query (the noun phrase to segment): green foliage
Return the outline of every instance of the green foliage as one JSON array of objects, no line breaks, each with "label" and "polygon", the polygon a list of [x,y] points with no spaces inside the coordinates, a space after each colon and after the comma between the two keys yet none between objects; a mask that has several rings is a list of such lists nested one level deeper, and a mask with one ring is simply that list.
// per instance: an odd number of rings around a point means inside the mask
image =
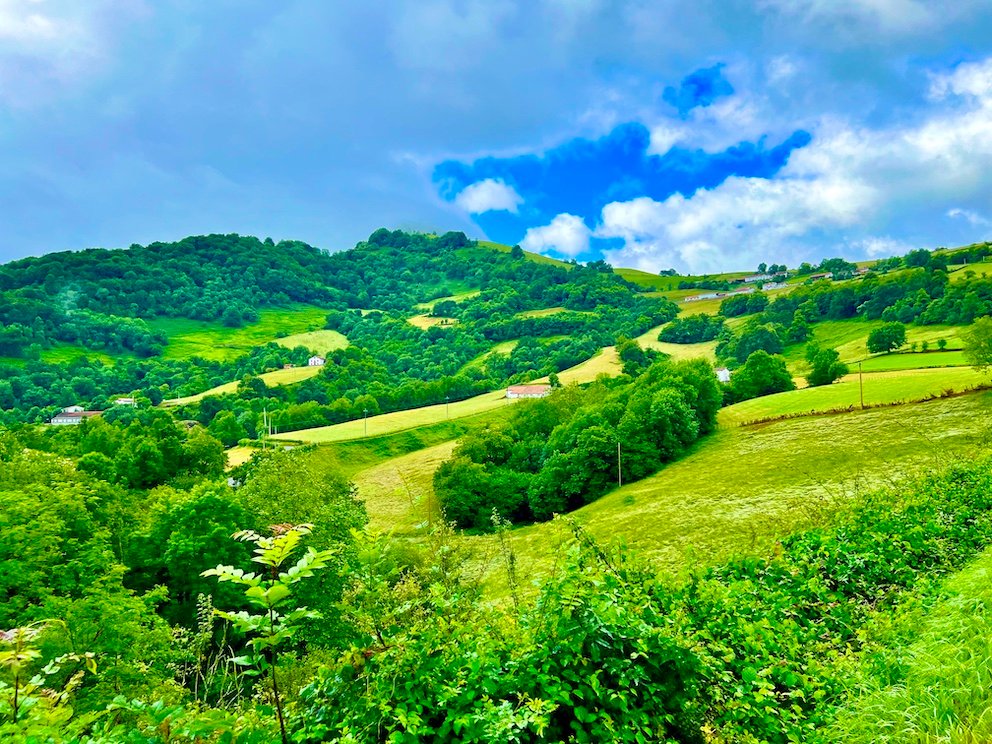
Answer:
[{"label": "green foliage", "polygon": [[984,317],[976,320],[972,326],[963,333],[965,357],[975,367],[984,370],[992,366],[992,317]]},{"label": "green foliage", "polygon": [[766,395],[795,389],[795,384],[783,358],[779,356],[773,356],[761,349],[750,354],[745,364],[735,372],[731,379],[731,383],[725,388],[725,398],[730,402],[738,402]]},{"label": "green foliage", "polygon": [[701,670],[691,649],[672,633],[673,623],[650,600],[652,579],[623,555],[607,556],[582,538],[569,552],[564,570],[543,588],[538,598],[519,612],[495,611],[480,602],[475,588],[432,561],[415,570],[398,570],[372,541],[369,568],[356,577],[356,591],[390,598],[388,604],[356,602],[372,631],[367,644],[353,648],[302,692],[301,741],[558,741],[701,741],[693,698]]},{"label": "green foliage", "polygon": [[229,621],[241,633],[250,637],[248,644],[251,653],[233,659],[236,664],[253,667],[261,673],[269,672],[281,737],[284,744],[289,742],[276,673],[279,649],[293,639],[303,621],[320,619],[320,614],[300,606],[287,608],[293,596],[293,587],[302,581],[314,577],[315,573],[326,568],[334,552],[327,550],[318,551],[310,548],[291,565],[287,565],[302,543],[302,538],[312,532],[312,524],[273,526],[273,536],[266,537],[249,530],[233,534],[235,540],[255,545],[252,561],[262,566],[261,573],[248,572],[230,565],[220,565],[202,572],[202,577],[217,577],[218,581],[231,583],[244,588],[244,598],[256,611],[227,612],[216,610],[217,615]]},{"label": "green foliage", "polygon": [[905,327],[902,323],[896,322],[891,322],[873,330],[868,336],[867,343],[867,348],[870,353],[884,353],[892,351],[906,344],[906,336]]},{"label": "green foliage", "polygon": [[847,365],[839,361],[839,352],[834,349],[822,349],[814,343],[807,346],[805,357],[810,369],[806,377],[809,386],[813,387],[831,384],[850,372]]},{"label": "green foliage", "polygon": [[686,344],[704,342],[716,339],[724,328],[725,321],[723,317],[703,314],[697,314],[677,318],[663,328],[658,337],[659,341]]},{"label": "green foliage", "polygon": [[631,383],[608,387],[601,383],[582,390],[574,387],[557,390],[547,399],[518,404],[507,427],[485,429],[462,438],[451,459],[439,466],[434,478],[435,489],[449,519],[461,527],[489,531],[493,511],[514,522],[541,521],[582,506],[613,488],[620,476],[625,481],[639,480],[682,454],[700,436],[713,429],[721,395],[712,368],[705,361],[679,362],[656,361]]}]

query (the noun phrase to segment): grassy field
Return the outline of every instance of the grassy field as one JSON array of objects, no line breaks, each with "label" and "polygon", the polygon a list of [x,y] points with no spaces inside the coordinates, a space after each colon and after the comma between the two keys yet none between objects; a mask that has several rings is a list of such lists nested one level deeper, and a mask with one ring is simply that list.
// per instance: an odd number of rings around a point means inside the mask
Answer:
[{"label": "grassy field", "polygon": [[551,316],[565,311],[565,307],[557,306],[559,307],[554,307],[535,310],[524,311],[517,313],[515,317],[522,318],[534,318]]},{"label": "grassy field", "polygon": [[149,321],[149,325],[155,330],[165,333],[169,342],[162,357],[167,359],[199,356],[207,359],[230,360],[242,355],[263,344],[274,341],[280,338],[321,328],[326,320],[327,310],[312,306],[296,305],[291,307],[260,310],[258,321],[240,328],[228,328],[216,322],[208,322],[179,318],[158,318]]},{"label": "grassy field", "polygon": [[976,277],[984,277],[992,275],[992,262],[985,261],[980,263],[948,265],[950,281],[965,281],[968,277],[967,271],[973,272]]},{"label": "grassy field", "polygon": [[[730,406],[720,411],[720,425],[731,426],[781,415],[793,415],[836,410],[860,404],[859,376],[854,373],[831,385],[798,390],[757,398]],[[905,401],[916,401],[951,390],[957,392],[992,382],[992,378],[969,367],[951,367],[947,368],[904,370],[887,372],[864,373],[863,378],[864,401],[867,406]]]},{"label": "grassy field", "polygon": [[415,308],[429,313],[437,303],[444,301],[452,301],[457,303],[476,296],[480,295],[480,290],[475,289],[466,291],[461,293],[438,298],[425,302],[416,304]]},{"label": "grassy field", "polygon": [[514,402],[505,398],[505,390],[502,389],[460,401],[371,416],[367,420],[359,419],[330,426],[307,429],[274,435],[273,439],[279,439],[312,443],[329,443],[384,435],[450,420],[472,416],[508,405]]},{"label": "grassy field", "polygon": [[252,447],[247,447],[237,446],[226,450],[227,466],[228,469],[236,467],[243,464],[249,460],[257,450]]},{"label": "grassy field", "polygon": [[712,363],[716,362],[715,351],[718,342],[714,341],[692,344],[677,344],[659,341],[657,337],[666,324],[662,324],[653,328],[635,339],[643,349],[653,349],[669,355],[673,360],[678,361],[695,358],[704,358]]},{"label": "grassy field", "polygon": [[450,457],[457,442],[449,441],[400,456],[360,472],[353,478],[360,497],[366,502],[371,526],[376,530],[391,531],[398,536],[407,536],[421,533],[425,527],[440,518],[440,509],[434,497],[433,474],[439,465]]},{"label": "grassy field", "polygon": [[885,672],[875,675],[849,695],[850,700],[839,710],[826,738],[830,741],[851,744],[895,744],[905,742],[958,742],[962,744],[992,741],[992,576],[992,550],[987,550],[963,570],[945,581],[942,588],[945,596],[932,607],[921,608],[897,619],[910,639],[907,644],[884,650],[873,659],[873,666]]},{"label": "grassy field", "polygon": [[[571,268],[572,264],[539,254],[527,251],[524,251],[525,258],[533,262],[560,266],[566,268]],[[479,240],[478,243],[480,247],[507,253],[511,251],[512,247],[506,245],[484,240]]]},{"label": "grassy field", "polygon": [[407,318],[407,321],[414,326],[425,330],[430,327],[444,325],[454,325],[458,323],[458,320],[453,318],[431,316],[427,314],[417,315]]},{"label": "grassy field", "polygon": [[[80,358],[85,357],[92,361],[99,361],[105,364],[111,364],[121,358],[133,358],[134,354],[109,354],[105,352],[92,350],[82,346],[59,343],[52,347],[41,351],[41,360],[47,363],[54,364],[70,363]],[[22,364],[25,360],[19,360]]]},{"label": "grassy field", "polygon": [[862,368],[865,372],[872,371],[903,370],[908,369],[921,369],[939,367],[967,366],[969,364],[961,350],[953,351],[900,352],[869,357],[862,364]]},{"label": "grassy field", "polygon": [[[293,384],[317,375],[323,367],[311,367],[307,366],[276,370],[258,375],[269,387]],[[183,405],[197,401],[207,396],[234,393],[240,381],[232,381],[192,396],[174,399],[168,399],[162,402],[165,406]]]},{"label": "grassy field", "polygon": [[498,343],[489,349],[466,363],[459,372],[463,372],[471,368],[481,367],[485,361],[486,357],[493,353],[497,353],[507,355],[513,351],[519,343],[519,339],[515,339]]},{"label": "grassy field", "polygon": [[[559,381],[564,385],[575,383],[580,384],[592,382],[601,374],[612,376],[620,374],[622,366],[615,347],[611,346],[602,349],[592,357],[581,363],[558,373]],[[548,383],[548,377],[543,377],[534,382],[541,383]]]},{"label": "grassy field", "polygon": [[311,350],[318,354],[325,355],[337,349],[345,348],[349,343],[347,338],[342,334],[336,331],[323,329],[295,334],[277,339],[277,344],[290,349],[301,346]]},{"label": "grassy field", "polygon": [[[571,515],[596,538],[610,544],[622,541],[663,570],[677,571],[733,553],[761,548],[857,490],[883,482],[911,468],[932,463],[972,449],[985,433],[983,423],[992,413],[992,394],[982,393],[957,398],[835,416],[786,421],[759,427],[722,429],[700,442],[688,456],[668,466],[653,477],[619,488]],[[511,535],[521,577],[546,575],[553,564],[563,533],[554,523],[517,529]],[[485,555],[495,549],[492,537],[466,538]],[[490,576],[490,590],[502,592],[501,578],[495,570]]]}]

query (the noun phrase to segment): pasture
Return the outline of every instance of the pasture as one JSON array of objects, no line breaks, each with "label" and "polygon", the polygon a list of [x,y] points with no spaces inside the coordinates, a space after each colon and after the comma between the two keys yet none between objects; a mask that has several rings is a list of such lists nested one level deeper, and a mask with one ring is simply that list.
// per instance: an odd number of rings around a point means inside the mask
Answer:
[{"label": "pasture", "polygon": [[407,322],[414,326],[423,330],[436,326],[452,326],[458,323],[457,319],[445,317],[437,317],[425,314],[408,317]]},{"label": "pasture", "polygon": [[[722,426],[736,426],[747,422],[764,420],[773,417],[827,412],[860,406],[861,385],[856,372],[831,385],[797,390],[756,398],[721,409],[719,419]],[[957,393],[992,383],[992,378],[969,367],[930,368],[867,373],[863,375],[864,402],[866,406],[918,401],[951,391]]]},{"label": "pasture", "polygon": [[322,328],[326,320],[327,310],[308,305],[295,305],[287,308],[268,308],[260,311],[258,321],[239,328],[228,328],[217,322],[200,321],[182,318],[158,318],[147,321],[152,329],[165,333],[169,340],[162,357],[168,360],[198,356],[207,359],[227,361],[247,353],[257,347],[281,338]]},{"label": "pasture", "polygon": [[380,436],[484,413],[510,404],[514,401],[505,398],[505,388],[463,400],[377,415],[333,425],[282,433],[273,435],[274,439],[320,444]]},{"label": "pasture", "polygon": [[[623,542],[662,570],[677,571],[730,554],[762,549],[777,537],[802,526],[860,490],[888,481],[921,465],[937,463],[967,452],[989,435],[984,423],[992,413],[992,394],[980,393],[956,398],[841,415],[785,421],[758,427],[720,429],[700,442],[690,454],[651,477],[619,488],[570,515],[596,539],[608,544]],[[510,534],[519,576],[540,577],[551,571],[566,531],[552,522],[514,530]],[[484,555],[496,551],[494,536],[465,537]],[[506,591],[501,573],[491,569],[487,584],[497,595]]]},{"label": "pasture", "polygon": [[445,301],[452,301],[457,303],[478,296],[481,291],[476,289],[437,298],[429,301],[416,304],[415,308],[428,313],[433,310],[434,306],[438,303]]},{"label": "pasture", "polygon": [[[257,375],[269,387],[293,384],[317,375],[323,367],[313,367],[307,366],[276,370]],[[228,394],[236,392],[239,381],[232,381],[192,396],[164,400],[162,405],[167,406],[183,405],[198,401],[207,396]]]},{"label": "pasture", "polygon": [[323,329],[299,333],[276,339],[276,343],[283,347],[291,349],[302,346],[320,355],[326,355],[335,350],[348,346],[348,339],[342,334],[336,331]]}]

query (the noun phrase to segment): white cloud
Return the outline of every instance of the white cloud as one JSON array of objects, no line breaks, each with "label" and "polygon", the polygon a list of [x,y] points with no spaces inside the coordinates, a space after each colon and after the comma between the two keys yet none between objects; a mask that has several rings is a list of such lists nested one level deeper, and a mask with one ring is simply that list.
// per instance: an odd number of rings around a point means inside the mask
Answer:
[{"label": "white cloud", "polygon": [[937,25],[948,15],[940,10],[940,6],[920,0],[763,0],[763,6],[789,16],[796,16],[811,23],[833,22],[851,28],[851,24],[862,24],[888,32],[907,32],[925,28],[928,24]]},{"label": "white cloud", "polygon": [[[754,266],[759,261],[794,263],[832,251],[854,256],[900,253],[917,242],[907,224],[917,220],[916,230],[924,231],[940,216],[956,217],[980,227],[981,214],[962,209],[959,205],[981,203],[992,190],[992,59],[963,65],[932,79],[933,103],[916,123],[871,129],[835,119],[822,119],[813,125],[813,143],[792,153],[788,164],[772,179],[731,177],[714,189],[699,191],[690,198],[675,195],[660,203],[646,198],[606,205],[596,235],[624,240],[624,246],[606,255],[613,264],[653,269],[669,267],[701,273]],[[897,224],[910,239],[885,236]]]},{"label": "white cloud", "polygon": [[469,185],[458,194],[455,199],[455,204],[467,212],[474,214],[479,214],[490,211],[505,211],[516,213],[523,200],[513,187],[508,185],[501,179],[493,179],[489,178]]},{"label": "white cloud", "polygon": [[549,225],[528,229],[520,244],[522,248],[535,252],[542,253],[552,251],[568,257],[575,257],[587,251],[589,247],[591,232],[580,217],[565,212],[556,216]]},{"label": "white cloud", "polygon": [[951,208],[946,212],[946,216],[953,219],[964,219],[970,224],[976,226],[985,226],[992,225],[992,220],[981,215],[974,211],[961,208]]}]

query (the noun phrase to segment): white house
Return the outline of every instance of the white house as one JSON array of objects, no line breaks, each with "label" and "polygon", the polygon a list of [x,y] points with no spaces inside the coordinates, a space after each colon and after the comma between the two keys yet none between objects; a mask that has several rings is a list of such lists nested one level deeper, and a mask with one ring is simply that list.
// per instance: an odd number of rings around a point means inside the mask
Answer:
[{"label": "white house", "polygon": [[731,378],[731,371],[725,367],[721,367],[714,370],[717,378],[719,382],[724,383],[729,383]]},{"label": "white house", "polygon": [[137,407],[136,398],[132,397],[118,397],[113,401],[114,405]]},{"label": "white house", "polygon": [[324,366],[326,362],[325,358],[316,354],[308,359],[308,366],[317,367]]},{"label": "white house", "polygon": [[542,398],[548,396],[551,391],[551,386],[546,384],[534,384],[530,385],[513,385],[508,387],[506,393],[505,397],[509,399],[532,398]]},{"label": "white house", "polygon": [[743,281],[746,283],[751,283],[768,281],[774,277],[768,274],[758,274],[744,277]]},{"label": "white house", "polygon": [[87,411],[79,406],[71,406],[64,409],[49,421],[51,425],[77,425],[87,418],[100,415],[101,411]]}]

